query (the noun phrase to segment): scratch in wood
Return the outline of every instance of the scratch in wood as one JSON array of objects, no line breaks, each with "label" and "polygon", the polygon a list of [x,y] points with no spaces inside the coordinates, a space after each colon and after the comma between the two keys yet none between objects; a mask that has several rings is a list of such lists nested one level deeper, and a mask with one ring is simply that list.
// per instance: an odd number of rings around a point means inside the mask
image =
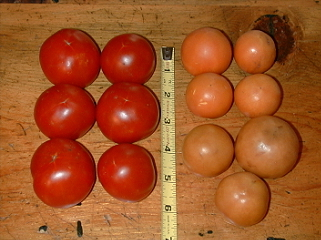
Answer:
[{"label": "scratch in wood", "polygon": [[16,239],[10,232],[7,226],[5,226],[6,229],[8,234],[13,238],[11,239]]},{"label": "scratch in wood", "polygon": [[121,215],[131,221],[135,221],[135,222],[137,221],[133,218],[123,213],[121,213]]},{"label": "scratch in wood", "polygon": [[9,215],[4,217],[0,217],[0,221],[3,221],[9,218],[10,218],[11,214],[11,212]]},{"label": "scratch in wood", "polygon": [[17,123],[17,126],[18,124],[21,128],[23,132],[23,135],[27,136],[25,135],[27,135],[26,131],[22,125],[21,123]]},{"label": "scratch in wood", "polygon": [[304,50],[299,49],[300,51],[304,56],[307,60],[307,61],[311,63],[312,66],[316,68],[320,73],[321,71],[320,67],[316,64],[316,61],[312,61],[315,59],[312,59],[306,54]]},{"label": "scratch in wood", "polygon": [[15,148],[13,143],[10,143],[8,144],[15,152]]},{"label": "scratch in wood", "polygon": [[105,214],[107,215],[104,215],[104,219],[105,219],[109,226],[111,226],[111,221],[112,219],[110,215],[109,214]]}]

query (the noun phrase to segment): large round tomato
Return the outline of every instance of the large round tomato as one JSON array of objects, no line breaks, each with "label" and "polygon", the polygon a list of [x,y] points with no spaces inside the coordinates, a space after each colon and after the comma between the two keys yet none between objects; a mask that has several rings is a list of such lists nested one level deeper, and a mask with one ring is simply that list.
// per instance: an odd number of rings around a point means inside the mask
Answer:
[{"label": "large round tomato", "polygon": [[254,225],[262,221],[266,215],[268,211],[270,203],[270,193],[268,185],[260,178],[254,174],[249,172],[237,172],[222,179],[216,190],[215,197],[215,204],[218,209],[224,216],[227,222],[237,226],[246,227]]},{"label": "large round tomato", "polygon": [[100,49],[91,36],[81,30],[73,29],[62,29],[51,36],[41,45],[39,58],[41,67],[48,80],[54,84],[63,83],[72,84],[81,87],[85,87],[91,84],[98,76],[100,69]]},{"label": "large round tomato", "polygon": [[156,63],[156,56],[154,48],[150,41],[144,37],[136,34],[123,34],[113,38],[107,43],[102,52],[101,59],[101,67],[103,72],[106,77],[111,83],[122,82],[133,82],[142,84],[147,82],[151,77],[155,71]]},{"label": "large round tomato", "polygon": [[92,96],[85,90],[79,87],[67,84],[60,84],[52,87],[43,92],[38,99],[35,106],[34,113],[36,124],[43,133],[50,138],[62,137],[65,138],[76,139],[81,137],[89,131],[95,122],[95,111],[96,105]]},{"label": "large round tomato", "polygon": [[229,168],[233,160],[234,156],[234,148],[233,141],[229,134],[226,130],[222,128],[217,125],[211,124],[202,124],[192,129],[186,136],[184,140],[182,149],[183,157],[183,161],[186,167],[192,172],[198,175],[205,177],[214,177],[219,175],[225,171]]},{"label": "large round tomato", "polygon": [[232,60],[232,46],[226,34],[220,30],[215,28],[209,27],[203,27],[193,31],[187,35],[182,44],[181,49],[181,57],[184,68],[191,74],[195,76],[200,74],[209,72],[214,73],[221,74],[227,70]]},{"label": "large round tomato", "polygon": [[135,202],[145,199],[153,191],[156,181],[156,170],[153,157],[146,149],[140,146],[132,144],[128,144],[124,144],[116,145],[107,150],[100,158],[97,166],[98,178],[105,190],[113,197],[122,201]]},{"label": "large round tomato", "polygon": [[210,72],[202,73],[196,76],[189,82],[187,86],[185,95],[186,103],[190,111],[194,114],[200,116],[204,118],[216,118],[221,117],[227,113],[231,107],[233,103],[233,88],[229,80],[222,75]]},{"label": "large round tomato", "polygon": [[85,199],[91,191],[96,181],[96,172],[94,159],[88,150],[81,143],[68,139],[56,138],[47,141],[40,145],[33,155],[30,166],[33,179],[33,185],[36,195],[46,204],[53,207],[62,208],[66,208],[71,207],[79,203]]},{"label": "large round tomato", "polygon": [[158,125],[160,114],[160,110],[159,103],[154,93],[150,89],[143,85],[135,83],[120,82],[112,85],[105,91],[99,100],[97,106],[96,117],[98,126],[103,134],[109,139],[117,143],[132,143],[148,137],[155,131]]},{"label": "large round tomato", "polygon": [[300,141],[295,129],[287,121],[275,116],[260,116],[251,119],[243,125],[238,134],[235,143],[235,157],[240,166],[245,170],[253,173],[262,178],[271,178],[273,179],[282,177],[289,173],[294,168],[298,161],[300,156]]}]

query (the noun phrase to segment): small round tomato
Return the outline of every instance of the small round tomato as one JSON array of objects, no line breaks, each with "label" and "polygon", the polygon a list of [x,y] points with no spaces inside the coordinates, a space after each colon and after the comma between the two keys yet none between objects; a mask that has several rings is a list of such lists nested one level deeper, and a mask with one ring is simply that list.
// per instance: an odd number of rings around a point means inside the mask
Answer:
[{"label": "small round tomato", "polygon": [[244,71],[251,74],[263,73],[268,70],[272,67],[275,61],[276,57],[276,48],[275,44],[273,40],[269,35],[262,31],[258,30],[252,30],[245,33],[239,37],[235,44],[234,51],[234,58],[238,66]]},{"label": "small round tomato", "polygon": [[201,117],[208,118],[216,118],[220,117],[224,115],[228,112],[230,108],[233,103],[233,88],[230,82],[223,76],[218,74],[212,73],[203,73],[194,77],[189,83],[186,90],[186,103],[189,109],[192,113]]},{"label": "small round tomato", "polygon": [[32,158],[30,167],[33,180],[33,185],[36,195],[46,204],[52,207],[61,208],[68,208],[76,205],[84,200],[92,190],[96,180],[96,172],[94,159],[88,150],[81,143],[68,139],[57,138],[46,141],[38,147]]},{"label": "small round tomato", "polygon": [[239,226],[244,227],[255,225],[264,219],[268,211],[270,200],[270,192],[267,184],[260,178],[254,174],[249,172],[237,172],[222,179],[217,188],[215,195],[215,203],[218,209],[222,212],[228,223]]},{"label": "small round tomato", "polygon": [[155,71],[156,63],[156,54],[154,48],[152,44],[149,40],[142,36],[137,34],[123,34],[113,38],[107,43],[102,52],[101,59],[101,64],[102,70],[107,79],[112,83],[123,82],[133,82],[137,83],[142,84],[146,83],[151,77]]},{"label": "small round tomato", "polygon": [[234,147],[232,137],[222,128],[216,125],[212,124],[204,124],[196,127],[191,130],[187,135],[184,140],[182,151],[185,165],[190,171],[198,175],[206,177],[213,177],[217,176],[227,170],[231,164],[233,160],[234,156]]},{"label": "small round tomato", "polygon": [[109,139],[117,143],[132,143],[148,137],[155,131],[158,125],[160,116],[160,110],[159,103],[154,93],[150,89],[143,85],[135,83],[124,82],[120,82],[112,85],[105,91],[99,100],[97,106],[96,117],[98,126],[103,134]]},{"label": "small round tomato", "polygon": [[39,57],[40,64],[43,71],[48,80],[54,84],[64,83],[78,86],[83,88],[91,84],[98,77],[100,70],[100,50],[93,38],[83,31],[75,29],[62,29],[51,36],[41,45]]},{"label": "small round tomato", "polygon": [[104,188],[110,195],[119,200],[130,202],[137,202],[142,200],[149,196],[153,190],[156,182],[156,170],[154,160],[151,154],[144,148],[137,145],[124,143],[126,144],[122,144],[116,145],[107,150],[100,158],[97,167],[98,178]]},{"label": "small round tomato", "polygon": [[238,83],[235,89],[234,95],[235,103],[239,110],[246,116],[251,118],[260,116],[265,115],[272,115],[277,111],[281,104],[282,100],[282,90],[280,86],[276,80],[270,76],[265,74],[254,74],[245,77]]},{"label": "small round tomato", "polygon": [[246,123],[244,125],[239,132],[235,144],[235,156],[237,161],[242,168],[263,178],[276,178],[283,177],[293,169],[299,158],[300,144],[298,136],[292,126],[283,119],[273,116],[261,116],[259,117],[253,118]]},{"label": "small round tomato", "polygon": [[220,30],[215,28],[208,27],[204,27],[195,30],[187,35],[182,44],[181,51],[181,56],[183,65],[186,70],[191,74],[195,76],[202,73],[211,72],[221,74],[227,70],[232,60],[232,46],[227,36]]},{"label": "small round tomato", "polygon": [[92,96],[85,90],[77,86],[66,84],[60,84],[53,86],[42,93],[37,100],[34,111],[34,115],[35,121],[41,132],[43,132],[48,138],[58,138],[56,137],[75,139],[82,137],[89,131],[95,122],[95,111],[96,105]]}]

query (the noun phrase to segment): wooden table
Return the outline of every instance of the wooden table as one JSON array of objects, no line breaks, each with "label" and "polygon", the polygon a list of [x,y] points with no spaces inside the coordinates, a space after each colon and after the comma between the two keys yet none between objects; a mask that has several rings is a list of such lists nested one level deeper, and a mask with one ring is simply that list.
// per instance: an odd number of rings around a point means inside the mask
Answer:
[{"label": "wooden table", "polygon": [[[80,219],[84,232],[83,239],[160,239],[161,225],[161,208],[160,179],[152,194],[144,201],[137,203],[124,203],[111,198],[97,181],[91,194],[81,205],[68,209],[54,209],[43,204],[34,194],[29,167],[30,160],[35,149],[47,139],[38,129],[33,120],[33,107],[38,96],[51,85],[46,79],[39,66],[38,57],[39,48],[44,40],[59,29],[69,27],[82,29],[92,35],[101,48],[114,36],[123,33],[134,32],[144,35],[153,42],[159,58],[159,48],[164,45],[176,47],[176,87],[178,230],[179,239],[253,239],[262,240],[268,237],[277,237],[289,240],[321,240],[321,60],[321,2],[314,0],[279,1],[255,0],[178,1],[151,1],[115,1],[86,0],[64,1],[58,3],[44,4],[0,4],[0,170],[0,239],[77,239],[76,224]],[[214,123],[226,128],[234,138],[243,124],[248,120],[233,106],[226,115],[218,119],[203,119],[192,115],[185,106],[184,91],[191,77],[182,67],[180,56],[180,47],[185,36],[194,29],[205,26],[211,26],[224,30],[234,43],[239,35],[253,27],[261,16],[274,14],[281,17],[291,29],[295,42],[292,53],[288,54],[281,62],[277,62],[268,73],[277,78],[282,85],[284,93],[283,103],[276,115],[288,120],[299,132],[303,143],[301,159],[295,169],[283,178],[267,181],[270,186],[272,197],[269,213],[261,223],[248,228],[239,228],[225,223],[213,202],[216,186],[223,177],[241,169],[235,161],[228,171],[215,178],[200,178],[190,173],[182,163],[181,147],[185,135],[194,127],[203,123]],[[91,151],[96,161],[113,143],[104,138],[95,125],[89,133],[79,140]],[[158,170],[160,172],[160,128],[152,136],[138,143],[151,151],[155,158]],[[97,101],[109,84],[101,73],[97,80],[88,89]],[[234,62],[224,74],[235,85],[245,75]],[[148,85],[160,96],[160,63]],[[49,226],[47,233],[39,233],[38,228],[43,225]]]}]

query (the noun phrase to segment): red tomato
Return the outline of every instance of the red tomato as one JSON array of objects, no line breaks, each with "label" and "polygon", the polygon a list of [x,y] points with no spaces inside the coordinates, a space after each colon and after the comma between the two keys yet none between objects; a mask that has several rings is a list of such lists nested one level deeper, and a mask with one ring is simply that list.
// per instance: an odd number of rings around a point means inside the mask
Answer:
[{"label": "red tomato", "polygon": [[46,204],[52,207],[63,208],[69,208],[83,201],[91,191],[96,181],[96,172],[94,159],[88,150],[78,142],[69,139],[56,138],[47,141],[38,147],[32,158],[30,167],[33,180],[33,185],[36,195]]},{"label": "red tomato", "polygon": [[95,122],[95,110],[96,106],[93,97],[85,90],[79,87],[67,84],[59,84],[48,89],[41,94],[36,103],[34,111],[34,115],[36,123],[39,128],[47,137],[52,138],[60,137],[65,138],[76,139],[81,137],[89,131]]},{"label": "red tomato", "polygon": [[102,52],[101,59],[101,64],[102,70],[107,79],[112,83],[121,82],[133,82],[143,84],[147,82],[151,77],[155,71],[156,63],[156,56],[154,48],[150,41],[144,37],[136,34],[123,34],[113,38],[107,43]]},{"label": "red tomato", "polygon": [[150,195],[154,188],[156,181],[156,170],[153,157],[147,150],[140,146],[126,143],[124,144],[116,145],[106,151],[100,158],[97,166],[98,178],[105,190],[112,196],[117,199],[122,201],[133,202],[141,201]]},{"label": "red tomato", "polygon": [[160,110],[159,103],[154,93],[150,89],[143,85],[135,83],[121,82],[112,85],[105,91],[99,100],[97,106],[96,117],[98,126],[103,134],[109,139],[117,143],[132,143],[146,138],[152,134],[157,128],[160,116]]},{"label": "red tomato", "polygon": [[62,29],[51,36],[41,45],[39,58],[41,67],[48,80],[54,84],[65,83],[72,84],[83,88],[91,84],[98,76],[100,69],[100,49],[91,36],[81,30],[73,29]]}]

